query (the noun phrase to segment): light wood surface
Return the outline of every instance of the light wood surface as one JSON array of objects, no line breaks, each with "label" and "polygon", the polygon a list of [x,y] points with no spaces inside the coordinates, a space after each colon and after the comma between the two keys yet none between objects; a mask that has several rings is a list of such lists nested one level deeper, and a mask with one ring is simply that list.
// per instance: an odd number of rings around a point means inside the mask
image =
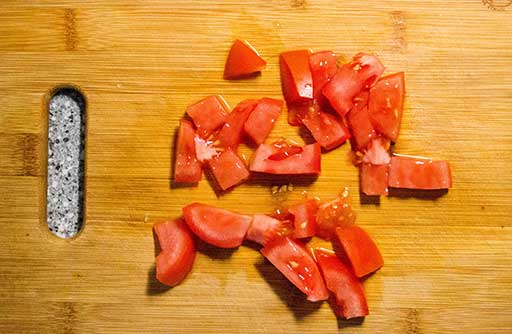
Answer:
[{"label": "light wood surface", "polygon": [[[500,11],[490,9],[481,0],[383,1],[331,1],[309,0],[263,1],[106,1],[1,0],[0,9],[0,333],[400,333],[512,333],[512,5]],[[323,173],[316,181],[294,180],[294,191],[280,196],[271,196],[272,179],[249,182],[218,198],[204,179],[197,188],[170,188],[172,137],[187,105],[209,94],[222,94],[232,106],[242,99],[265,96],[281,98],[277,56],[281,51],[309,47],[317,50],[332,49],[348,58],[360,51],[375,52],[387,67],[387,73],[405,70],[407,91],[405,115],[396,151],[450,160],[455,185],[446,195],[436,198],[396,197],[382,198],[379,205],[360,202],[356,169],[347,162],[348,144],[323,156]],[[252,248],[244,246],[234,252],[218,251],[204,245],[189,278],[178,287],[166,291],[154,281],[152,224],[160,218],[179,216],[183,204],[200,201],[249,213],[266,212],[283,200],[299,199],[303,190],[329,199],[345,186],[351,187],[359,224],[369,230],[381,248],[386,263],[383,269],[364,282],[371,313],[362,324],[336,320],[327,304],[311,304]],[[44,224],[44,197],[47,97],[56,86],[77,85],[87,98],[86,223],[83,231],[75,240],[61,240],[51,235]],[[269,63],[267,69],[256,79],[232,82],[222,80],[223,65],[232,39],[248,39]],[[296,128],[289,128],[283,114],[271,136],[301,139]]]}]

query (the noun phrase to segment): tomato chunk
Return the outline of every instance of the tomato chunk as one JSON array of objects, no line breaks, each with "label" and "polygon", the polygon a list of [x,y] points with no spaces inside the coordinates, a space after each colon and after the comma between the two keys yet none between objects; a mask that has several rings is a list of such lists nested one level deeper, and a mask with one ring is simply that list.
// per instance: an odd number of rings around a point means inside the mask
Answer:
[{"label": "tomato chunk", "polygon": [[266,62],[252,46],[246,41],[241,41],[237,39],[234,42],[229,52],[224,71],[224,78],[229,80],[242,78],[263,70],[266,66]]},{"label": "tomato chunk", "polygon": [[320,203],[317,213],[316,218],[317,225],[316,230],[316,234],[317,236],[326,240],[330,240],[334,237],[336,228],[342,224],[347,223],[353,223],[356,217],[354,212],[352,210],[351,206],[348,202],[348,190],[346,189],[333,200],[325,203]]},{"label": "tomato chunk", "polygon": [[202,177],[202,172],[201,165],[196,157],[195,144],[194,140],[195,132],[192,123],[189,121],[182,119],[180,121],[180,125],[178,133],[177,144],[175,154],[174,177],[174,182],[181,183],[196,183],[200,181]]},{"label": "tomato chunk", "polygon": [[396,141],[398,136],[403,112],[403,105],[405,92],[404,73],[401,72],[383,77],[370,89],[369,110],[370,120],[377,131],[385,136],[392,141]]},{"label": "tomato chunk", "polygon": [[382,138],[376,138],[371,141],[368,145],[367,149],[363,157],[363,163],[370,163],[376,165],[386,165],[390,163],[391,157],[389,150],[390,145],[389,140]]},{"label": "tomato chunk", "polygon": [[289,125],[294,126],[299,126],[302,124],[302,120],[304,116],[307,112],[310,106],[310,102],[305,102],[307,103],[295,104],[291,104],[287,103],[288,115],[287,120]]},{"label": "tomato chunk", "polygon": [[303,202],[289,206],[288,211],[290,213],[294,216],[294,227],[293,238],[306,238],[314,236],[316,231],[316,215],[318,208],[318,201],[314,199],[309,199]]},{"label": "tomato chunk", "polygon": [[261,144],[257,149],[253,156],[250,166],[250,171],[274,174],[319,174],[321,169],[321,148],[317,143],[308,145],[301,147],[284,145],[281,143],[275,143],[270,145],[266,144]]},{"label": "tomato chunk", "polygon": [[391,162],[389,170],[389,177],[388,186],[396,188],[422,189],[426,190],[447,189],[452,187],[452,180],[450,167],[447,161],[433,161],[427,158],[418,158],[409,156],[397,155],[391,158]]},{"label": "tomato chunk", "polygon": [[381,195],[388,196],[388,185],[389,165],[375,165],[367,163],[363,163],[360,168],[360,183],[361,191],[365,194],[370,196]]},{"label": "tomato chunk", "polygon": [[281,235],[285,232],[285,227],[282,221],[267,215],[259,214],[254,215],[246,236],[247,239],[258,243],[262,245],[266,244],[273,239]]},{"label": "tomato chunk", "polygon": [[329,295],[323,279],[318,267],[311,255],[300,242],[287,237],[283,237],[272,240],[260,251],[285,277],[307,296],[308,300],[314,302],[328,299]]},{"label": "tomato chunk", "polygon": [[337,72],[337,64],[336,55],[331,51],[323,51],[314,53],[309,56],[309,62],[312,76],[313,88],[313,97],[317,99],[322,97],[322,90],[323,88]]},{"label": "tomato chunk", "polygon": [[275,122],[281,113],[284,101],[270,98],[262,98],[251,113],[244,125],[245,133],[251,138],[253,142],[259,145],[264,142],[264,141],[270,133],[273,127]]},{"label": "tomato chunk", "polygon": [[244,128],[244,125],[251,113],[259,102],[258,100],[250,100],[245,100],[239,103],[228,116],[226,122],[219,132],[217,138],[219,141],[221,147],[228,148],[235,150],[242,141],[242,136]]},{"label": "tomato chunk", "polygon": [[226,121],[229,108],[223,98],[219,96],[209,96],[187,107],[186,112],[192,119],[197,128],[197,132],[201,137],[206,138],[215,130],[223,125]]},{"label": "tomato chunk", "polygon": [[369,143],[370,143],[372,139],[378,136],[370,120],[368,111],[367,106],[359,110],[354,109],[350,111],[347,115],[347,121],[352,137],[353,141],[355,145],[355,150],[364,150]]},{"label": "tomato chunk", "polygon": [[340,118],[322,110],[319,105],[315,103],[310,105],[302,120],[303,124],[307,127],[315,139],[321,146],[327,150],[333,149],[344,143],[350,136],[349,131],[345,126]]},{"label": "tomato chunk", "polygon": [[174,286],[180,283],[188,274],[192,269],[196,254],[195,244],[192,233],[182,219],[177,219],[155,224],[153,228],[158,240],[161,250],[159,254],[156,258],[156,277],[162,283],[169,286]]},{"label": "tomato chunk", "polygon": [[339,69],[334,77],[323,87],[323,94],[329,101],[332,107],[342,116],[352,109],[354,97],[364,89],[370,88],[377,80],[384,71],[384,67],[380,61],[374,56],[369,55],[362,53],[358,53],[350,63],[344,65]]},{"label": "tomato chunk", "polygon": [[378,248],[367,232],[357,225],[350,223],[345,223],[336,228],[336,236],[349,260],[357,277],[362,277],[371,273],[379,269],[383,266],[383,258]]},{"label": "tomato chunk", "polygon": [[323,275],[328,290],[333,293],[336,305],[335,312],[337,316],[341,316],[347,319],[369,315],[368,307],[362,284],[350,269],[338,258],[334,252],[324,249],[314,249],[315,258]]},{"label": "tomato chunk", "polygon": [[183,208],[184,217],[187,224],[196,235],[205,242],[221,248],[232,248],[240,246],[244,239],[252,219],[250,216],[240,214],[223,209],[204,204],[194,203]]},{"label": "tomato chunk", "polygon": [[222,189],[225,190],[244,181],[249,178],[250,174],[244,162],[235,152],[230,149],[227,149],[219,155],[209,160],[209,165],[214,176],[217,182]]},{"label": "tomato chunk", "polygon": [[204,163],[219,155],[221,150],[213,144],[215,143],[211,140],[205,139],[197,135],[194,138],[195,145],[196,157],[199,162]]},{"label": "tomato chunk", "polygon": [[283,94],[287,102],[292,103],[300,103],[313,98],[313,85],[310,67],[309,66],[309,58],[310,52],[307,50],[297,50],[285,52],[280,54],[280,71]]}]

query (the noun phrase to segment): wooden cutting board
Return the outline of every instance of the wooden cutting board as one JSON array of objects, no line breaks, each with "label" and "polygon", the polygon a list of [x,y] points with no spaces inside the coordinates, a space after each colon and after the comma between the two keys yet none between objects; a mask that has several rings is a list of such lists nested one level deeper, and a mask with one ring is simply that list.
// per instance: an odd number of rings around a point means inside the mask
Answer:
[{"label": "wooden cutting board", "polygon": [[[512,333],[512,6],[508,0],[354,1],[289,0],[277,1],[106,1],[2,0],[0,12],[0,333],[480,333]],[[232,106],[242,99],[265,96],[281,98],[278,63],[278,53],[295,48],[332,49],[348,59],[360,50],[378,54],[389,72],[406,72],[407,97],[404,119],[396,152],[450,160],[455,185],[445,196],[416,196],[407,192],[369,203],[359,197],[357,171],[348,161],[349,144],[323,156],[323,174],[316,180],[292,180],[294,191],[272,196],[270,187],[281,184],[278,180],[258,179],[217,198],[206,179],[196,188],[172,188],[170,181],[173,137],[186,106],[206,95],[222,94]],[[374,236],[385,258],[384,268],[364,282],[371,313],[363,322],[336,320],[327,304],[311,304],[250,246],[233,251],[220,251],[203,245],[191,276],[178,287],[166,290],[155,281],[152,224],[160,218],[179,216],[183,205],[196,200],[248,213],[266,212],[284,200],[299,199],[303,190],[327,199],[336,195],[345,185],[350,187],[359,223]],[[47,231],[44,214],[45,201],[47,104],[50,92],[60,85],[76,85],[87,98],[86,209],[84,231],[74,240],[60,240]],[[230,82],[222,80],[223,65],[231,42],[235,37],[250,40],[268,62],[268,68],[256,79]],[[301,138],[297,128],[288,127],[284,112],[271,137]]]}]

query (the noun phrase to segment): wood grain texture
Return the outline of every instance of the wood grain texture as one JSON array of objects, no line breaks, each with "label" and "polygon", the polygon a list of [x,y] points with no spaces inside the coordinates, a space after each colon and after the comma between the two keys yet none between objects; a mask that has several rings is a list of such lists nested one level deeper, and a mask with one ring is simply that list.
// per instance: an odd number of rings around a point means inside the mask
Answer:
[{"label": "wood grain texture", "polygon": [[[196,1],[2,0],[0,8],[0,333],[160,333],[510,333],[512,329],[512,98],[512,5],[501,11],[491,10],[479,0],[375,1],[284,0],[280,1]],[[347,162],[348,144],[323,156],[323,174],[316,180],[293,180],[295,191],[273,197],[269,189],[278,181],[261,179],[247,183],[218,198],[205,178],[197,188],[170,188],[173,135],[187,105],[208,94],[222,94],[232,106],[242,99],[266,96],[281,98],[277,56],[281,51],[309,47],[317,50],[332,49],[348,59],[358,51],[376,52],[390,72],[405,71],[407,91],[405,114],[396,151],[450,160],[455,187],[439,198],[419,198],[403,192],[381,200],[379,205],[365,203],[358,196],[357,171]],[[371,314],[363,323],[337,321],[327,304],[309,304],[256,250],[244,246],[235,252],[215,250],[203,244],[193,272],[182,285],[167,291],[154,278],[154,243],[150,227],[159,218],[179,216],[183,205],[196,200],[250,213],[265,212],[282,201],[300,198],[302,189],[329,199],[344,186],[351,187],[359,223],[370,231],[383,251],[385,267],[365,282]],[[86,227],[74,240],[59,240],[48,232],[44,222],[45,139],[48,94],[57,86],[69,84],[79,87],[87,99]],[[269,63],[265,72],[255,79],[234,82],[222,81],[223,64],[233,38],[248,39]],[[302,140],[296,129],[287,126],[284,114],[278,121],[272,137],[284,136]]]}]

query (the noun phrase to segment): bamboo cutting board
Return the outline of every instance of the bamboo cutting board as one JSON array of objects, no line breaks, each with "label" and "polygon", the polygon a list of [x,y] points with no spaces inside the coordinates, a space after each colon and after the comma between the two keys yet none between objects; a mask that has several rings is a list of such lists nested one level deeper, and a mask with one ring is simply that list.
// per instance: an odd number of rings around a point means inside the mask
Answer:
[{"label": "bamboo cutting board", "polygon": [[[291,0],[275,1],[100,1],[2,0],[0,8],[0,333],[11,333],[407,333],[512,333],[512,6],[508,0],[354,1]],[[317,180],[293,180],[294,191],[274,196],[270,188],[280,182],[262,179],[245,184],[218,198],[206,179],[196,188],[170,188],[173,135],[187,105],[207,95],[222,94],[232,106],[244,98],[281,97],[277,54],[285,50],[310,47],[316,50],[332,49],[348,59],[361,50],[379,55],[389,72],[406,71],[406,108],[397,152],[450,160],[455,186],[442,197],[409,196],[406,192],[368,204],[358,196],[357,171],[348,161],[349,144],[323,156],[323,173]],[[371,313],[363,323],[337,321],[327,304],[310,304],[254,249],[243,246],[235,251],[218,251],[202,244],[193,272],[182,285],[167,291],[154,280],[152,224],[160,218],[180,216],[181,207],[195,200],[249,213],[266,212],[282,201],[300,198],[303,190],[324,198],[334,197],[345,185],[351,187],[359,224],[373,234],[385,258],[384,268],[364,282]],[[60,240],[49,233],[45,224],[46,132],[48,95],[61,84],[77,86],[87,99],[86,206],[84,231],[74,240]],[[222,81],[223,64],[233,38],[249,39],[268,62],[267,69],[256,79],[232,82]],[[284,112],[271,136],[301,139],[296,128],[288,128]]]}]

